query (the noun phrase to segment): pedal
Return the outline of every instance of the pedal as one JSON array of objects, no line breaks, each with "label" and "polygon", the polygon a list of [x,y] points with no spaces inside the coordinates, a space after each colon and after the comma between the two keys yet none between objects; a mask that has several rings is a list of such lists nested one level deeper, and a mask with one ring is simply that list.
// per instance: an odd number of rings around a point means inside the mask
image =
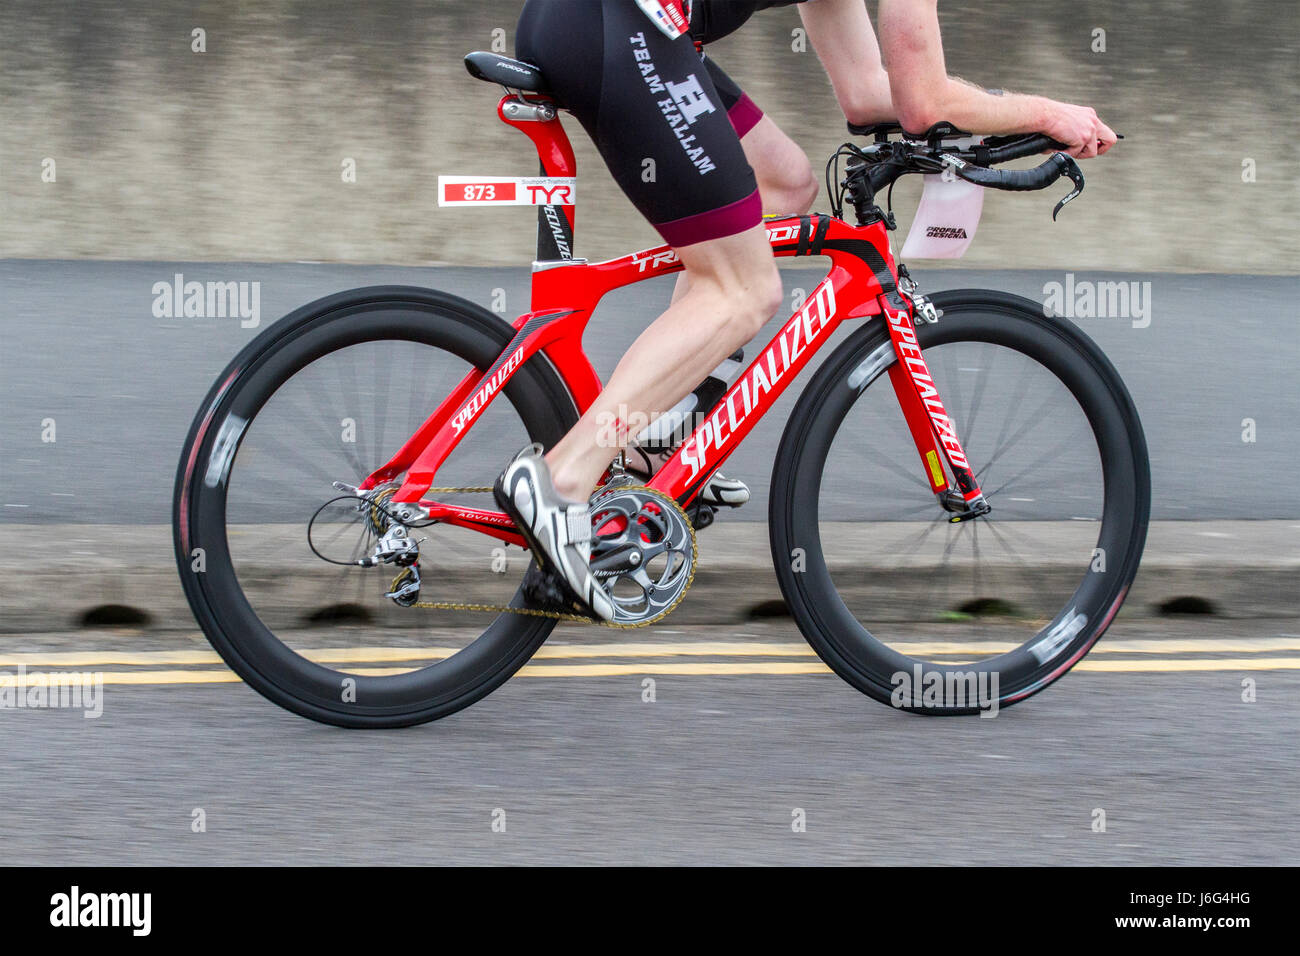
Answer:
[{"label": "pedal", "polygon": [[702,530],[710,526],[714,521],[717,509],[710,505],[697,501],[691,503],[686,510],[687,515],[696,531]]},{"label": "pedal", "polygon": [[521,592],[529,605],[539,610],[567,614],[577,614],[597,620],[576,599],[565,583],[551,571],[542,570],[534,560],[529,566],[521,583]]}]

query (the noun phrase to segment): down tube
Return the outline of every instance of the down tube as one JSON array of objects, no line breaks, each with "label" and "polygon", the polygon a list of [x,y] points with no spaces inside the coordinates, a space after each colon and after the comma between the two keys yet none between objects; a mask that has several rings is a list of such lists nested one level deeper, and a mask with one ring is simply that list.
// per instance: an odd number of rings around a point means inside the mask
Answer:
[{"label": "down tube", "polygon": [[836,328],[843,318],[837,307],[837,299],[853,279],[851,272],[836,266],[808,297],[803,307],[786,322],[778,333],[753,360],[729,390],[649,483],[650,487],[670,495],[684,506],[693,499],[710,476],[722,464]]}]

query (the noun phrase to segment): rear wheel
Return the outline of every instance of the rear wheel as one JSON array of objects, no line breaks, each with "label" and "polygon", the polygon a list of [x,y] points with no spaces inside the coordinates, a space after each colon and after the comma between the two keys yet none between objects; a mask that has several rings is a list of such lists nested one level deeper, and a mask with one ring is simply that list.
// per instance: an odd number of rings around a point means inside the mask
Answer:
[{"label": "rear wheel", "polygon": [[931,296],[943,318],[916,328],[923,354],[992,511],[986,516],[953,524],[931,493],[886,371],[897,361],[888,335],[877,321],[856,332],[818,369],[790,418],[776,460],[770,506],[771,543],[782,591],[805,638],[836,673],[870,697],[907,710],[930,714],[961,714],[1010,705],[1039,691],[1068,671],[1101,636],[1122,603],[1137,569],[1146,535],[1150,495],[1147,451],[1137,412],[1116,370],[1088,337],[1023,298],[991,292],[955,291]]},{"label": "rear wheel", "polygon": [[[335,480],[354,486],[391,456],[467,372],[489,368],[514,332],[503,320],[457,297],[419,288],[383,287],[350,291],[312,303],[270,327],[228,366],[206,399],[191,429],[178,473],[174,506],[176,556],[186,594],[205,635],[233,670],[268,699],[302,716],[347,727],[395,727],[443,717],[489,694],[529,659],[556,623],[543,617],[404,607],[384,595],[401,583],[401,566],[357,567],[389,524],[382,506],[368,508],[331,486]],[[577,421],[573,402],[554,369],[539,355],[520,368],[439,471],[438,486],[489,487],[510,453],[532,440],[552,445]],[[410,536],[421,539],[422,600],[524,606],[518,587],[531,555],[471,530],[414,522]],[[490,493],[473,497],[439,494],[437,499],[492,509]]]}]

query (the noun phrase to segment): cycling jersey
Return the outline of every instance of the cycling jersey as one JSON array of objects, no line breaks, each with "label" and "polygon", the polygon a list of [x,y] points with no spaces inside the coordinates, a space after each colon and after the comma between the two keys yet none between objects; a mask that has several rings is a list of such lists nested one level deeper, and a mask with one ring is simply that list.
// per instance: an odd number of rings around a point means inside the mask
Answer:
[{"label": "cycling jersey", "polygon": [[690,11],[690,34],[673,39],[661,31],[633,0],[526,0],[516,28],[516,56],[539,67],[559,104],[580,120],[621,189],[670,246],[680,246],[739,233],[760,223],[762,211],[755,177],[739,141],[762,117],[762,112],[727,74],[698,47],[735,31],[759,9],[793,4],[802,0],[693,0]]},{"label": "cycling jersey", "polygon": [[735,31],[759,10],[775,7],[794,5],[807,0],[692,0],[690,21],[692,37],[702,43],[712,42]]},{"label": "cycling jersey", "polygon": [[[740,28],[757,11],[773,7],[790,6],[814,0],[694,0],[691,6],[690,31],[692,39],[701,46],[726,36]],[[706,58],[705,62],[738,136],[742,137],[762,119],[762,111],[714,61]]]}]

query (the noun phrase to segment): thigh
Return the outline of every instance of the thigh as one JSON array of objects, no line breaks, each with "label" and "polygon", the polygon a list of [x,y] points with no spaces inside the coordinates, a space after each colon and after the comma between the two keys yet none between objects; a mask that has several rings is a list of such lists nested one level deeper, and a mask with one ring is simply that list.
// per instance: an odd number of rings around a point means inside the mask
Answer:
[{"label": "thigh", "polygon": [[576,8],[566,3],[540,3],[524,40],[524,16],[516,44],[522,56],[529,53],[565,106],[583,123],[614,178],[631,201],[671,246],[680,246],[738,233],[760,222],[761,208],[755,177],[708,68],[688,35],[672,39],[659,32],[632,0],[608,0],[593,7],[584,1],[580,6],[599,20],[599,51],[593,29],[584,24],[580,40],[565,38],[562,24]]},{"label": "thigh", "polygon": [[764,115],[742,138],[742,147],[760,185],[764,184],[781,183],[789,178],[792,170],[806,169],[809,162],[806,152],[777,126],[771,118]]},{"label": "thigh", "polygon": [[707,58],[706,64],[733,126],[741,138],[741,144],[747,160],[755,175],[767,212],[780,214],[791,210],[781,209],[780,192],[794,179],[801,181],[812,175],[806,153],[761,110],[740,87],[712,58]]},{"label": "thigh", "polygon": [[[704,63],[706,68],[732,125],[743,144],[745,137],[765,116],[753,101],[713,58],[705,56]],[[751,166],[754,160],[750,157]]]}]

